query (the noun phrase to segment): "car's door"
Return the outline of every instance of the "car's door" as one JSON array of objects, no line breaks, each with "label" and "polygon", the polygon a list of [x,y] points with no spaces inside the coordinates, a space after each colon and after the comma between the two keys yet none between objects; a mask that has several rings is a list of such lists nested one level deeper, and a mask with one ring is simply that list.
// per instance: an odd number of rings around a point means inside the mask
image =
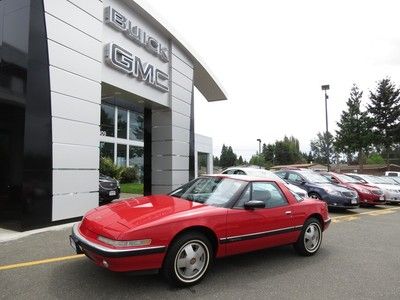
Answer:
[{"label": "car's door", "polygon": [[[282,191],[276,183],[272,182],[254,182],[249,185],[233,208],[228,211],[227,218],[227,236],[220,241],[226,244],[226,250],[228,255],[240,253],[280,245],[287,244],[295,242],[297,235],[293,224],[291,206]],[[244,204],[251,200],[260,200],[265,202],[266,207],[257,209],[246,209]]]}]

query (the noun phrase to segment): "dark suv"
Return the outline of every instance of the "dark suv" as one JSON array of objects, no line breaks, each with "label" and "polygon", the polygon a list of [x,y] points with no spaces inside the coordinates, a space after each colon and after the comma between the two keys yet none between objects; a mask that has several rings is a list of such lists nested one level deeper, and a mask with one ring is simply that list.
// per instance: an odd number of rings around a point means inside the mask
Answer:
[{"label": "dark suv", "polygon": [[115,179],[111,177],[100,174],[99,179],[99,200],[100,204],[104,204],[109,203],[114,199],[118,199],[120,195],[120,186],[119,182]]},{"label": "dark suv", "polygon": [[306,190],[310,198],[320,199],[326,202],[329,207],[346,208],[355,208],[359,207],[359,199],[356,191],[331,183],[328,179],[313,171],[309,170],[283,170],[275,172],[277,175],[295,185]]}]

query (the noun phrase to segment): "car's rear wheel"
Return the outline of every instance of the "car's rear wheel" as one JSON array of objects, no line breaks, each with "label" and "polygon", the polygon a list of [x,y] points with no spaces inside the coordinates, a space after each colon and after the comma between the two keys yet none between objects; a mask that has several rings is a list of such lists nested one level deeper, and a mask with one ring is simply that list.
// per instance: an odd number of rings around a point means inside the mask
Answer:
[{"label": "car's rear wheel", "polygon": [[204,278],[211,264],[214,253],[210,242],[203,234],[195,232],[188,232],[177,238],[170,247],[164,262],[162,272],[164,276],[171,285],[178,286],[187,286],[196,284]]},{"label": "car's rear wheel", "polygon": [[321,200],[321,196],[317,193],[315,192],[310,192],[308,195],[309,197],[313,199],[317,199]]},{"label": "car's rear wheel", "polygon": [[321,224],[319,220],[315,218],[311,218],[306,221],[304,225],[301,233],[297,241],[294,245],[295,250],[301,255],[306,256],[310,256],[315,254],[319,250],[322,240],[322,233]]}]

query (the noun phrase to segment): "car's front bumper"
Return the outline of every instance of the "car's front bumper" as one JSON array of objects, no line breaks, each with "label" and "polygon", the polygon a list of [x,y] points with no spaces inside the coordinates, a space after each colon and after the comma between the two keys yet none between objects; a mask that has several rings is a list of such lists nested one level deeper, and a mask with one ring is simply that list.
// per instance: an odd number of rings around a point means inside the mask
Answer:
[{"label": "car's front bumper", "polygon": [[385,191],[385,197],[387,202],[393,202],[400,203],[400,193],[395,192],[391,191],[387,191],[386,193]]},{"label": "car's front bumper", "polygon": [[84,236],[79,229],[79,224],[75,224],[72,229],[72,232],[70,236],[70,241],[71,245],[75,250],[77,254],[84,254],[98,265],[105,267],[113,271],[131,271],[156,269],[160,268],[166,251],[166,246],[151,246],[147,247],[123,249],[111,248],[95,243]]},{"label": "car's front bumper", "polygon": [[358,197],[351,198],[340,196],[339,196],[328,194],[324,199],[329,207],[336,208],[351,209],[358,208],[359,206],[359,201]]}]

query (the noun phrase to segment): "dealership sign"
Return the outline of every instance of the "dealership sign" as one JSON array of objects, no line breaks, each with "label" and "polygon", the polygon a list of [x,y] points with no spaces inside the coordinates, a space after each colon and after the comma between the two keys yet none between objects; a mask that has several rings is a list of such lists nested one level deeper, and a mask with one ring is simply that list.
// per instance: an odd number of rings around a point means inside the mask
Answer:
[{"label": "dealership sign", "polygon": [[[136,78],[164,92],[169,92],[169,87],[168,82],[170,76],[153,65],[142,61],[142,59],[136,56],[130,51],[114,43],[108,43],[105,48],[105,58],[107,63],[112,67],[118,70]],[[165,63],[169,62],[168,48],[165,47],[153,37],[147,34],[143,29],[136,26],[122,14],[110,6],[105,8],[104,19],[105,23],[111,27],[121,32],[129,39],[141,46],[152,54],[160,58],[161,61]]]}]

